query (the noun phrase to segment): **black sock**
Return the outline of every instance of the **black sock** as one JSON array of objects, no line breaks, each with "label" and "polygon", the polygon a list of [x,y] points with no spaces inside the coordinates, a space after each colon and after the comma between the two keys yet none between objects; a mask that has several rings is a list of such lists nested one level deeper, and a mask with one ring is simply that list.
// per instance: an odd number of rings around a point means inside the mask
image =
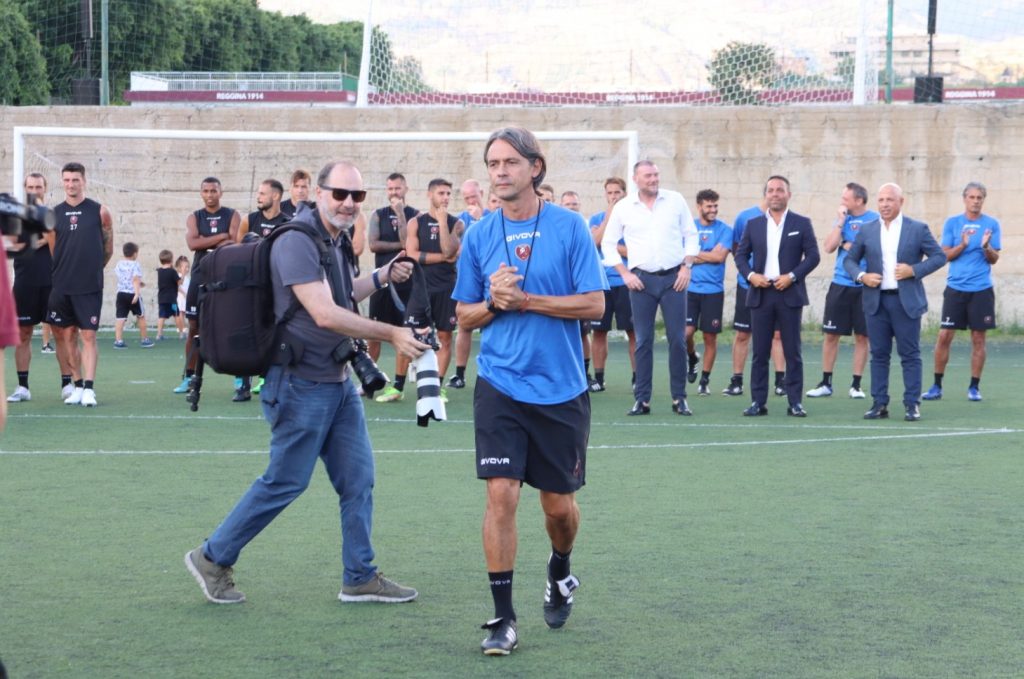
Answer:
[{"label": "black sock", "polygon": [[861,388],[861,384],[862,376],[860,375],[853,375],[852,384],[851,382],[851,387],[858,390]]},{"label": "black sock", "polygon": [[245,390],[251,390],[251,377],[247,376],[240,377],[241,381],[241,388]]},{"label": "black sock", "polygon": [[591,359],[584,359],[584,365],[585,371],[589,376],[590,369]]},{"label": "black sock", "polygon": [[688,359],[689,357],[690,362],[695,363],[699,360],[699,357],[696,351],[695,351],[688,354]]},{"label": "black sock", "polygon": [[495,608],[495,617],[515,620],[516,616],[512,604],[512,591],[513,575],[514,571],[510,570],[501,572],[488,572],[490,586]]},{"label": "black sock", "polygon": [[743,374],[741,373],[732,374],[731,381],[732,384],[741,385],[743,384]]},{"label": "black sock", "polygon": [[29,384],[28,379],[29,375],[29,371],[17,371],[18,385],[28,390]]},{"label": "black sock", "polygon": [[775,384],[780,385],[784,383],[785,379],[785,371],[775,371]]},{"label": "black sock", "polygon": [[464,380],[466,366],[456,366],[456,377]]},{"label": "black sock", "polygon": [[826,385],[831,388],[832,386],[832,380],[833,372],[823,372],[822,383],[824,385]]},{"label": "black sock", "polygon": [[701,371],[700,384],[708,385],[710,376],[710,371]]},{"label": "black sock", "polygon": [[599,370],[595,369],[594,375],[597,382],[603,385],[605,380],[605,370]]},{"label": "black sock", "polygon": [[82,388],[83,386],[83,381],[84,380],[80,379],[74,381],[74,386],[78,388]]},{"label": "black sock", "polygon": [[[975,389],[979,388],[980,382],[980,377],[972,377],[969,387]],[[20,372],[19,374],[19,380],[20,378]],[[27,387],[27,381],[25,386]]]},{"label": "black sock", "polygon": [[942,386],[942,381],[945,373],[934,373],[934,382],[941,390]]},{"label": "black sock", "polygon": [[549,578],[555,581],[564,580],[570,573],[570,560],[571,550],[564,554],[553,547],[548,563],[548,574]]},{"label": "black sock", "polygon": [[185,374],[185,379],[189,379],[193,377],[195,373],[195,371],[190,369],[186,369]]},{"label": "black sock", "polygon": [[632,375],[631,382],[634,383],[636,382],[636,372],[634,371],[633,370]]},{"label": "black sock", "polygon": [[63,387],[72,384],[72,375],[65,375],[61,374],[61,386]]},{"label": "black sock", "polygon": [[84,380],[83,383],[83,388],[86,389],[93,389],[94,387],[94,381],[92,380]]},{"label": "black sock", "polygon": [[406,378],[406,374],[396,375],[394,382],[394,388],[400,392],[402,392],[404,389]]}]

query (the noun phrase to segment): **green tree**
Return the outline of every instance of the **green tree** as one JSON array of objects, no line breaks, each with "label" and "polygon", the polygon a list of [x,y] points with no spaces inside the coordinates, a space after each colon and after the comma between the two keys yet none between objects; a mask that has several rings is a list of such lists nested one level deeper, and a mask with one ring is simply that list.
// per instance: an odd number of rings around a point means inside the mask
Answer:
[{"label": "green tree", "polygon": [[715,52],[711,61],[708,65],[710,83],[718,93],[723,103],[738,104],[759,104],[758,93],[772,85],[778,71],[775,52],[769,45],[758,43],[745,43],[732,41],[722,49]]},{"label": "green tree", "polygon": [[41,105],[49,102],[49,84],[42,49],[28,22],[16,6],[8,0],[0,0],[0,25],[3,29],[0,33],[0,105]]},{"label": "green tree", "polygon": [[78,16],[79,0],[50,0],[44,3],[31,0],[15,0],[41,47],[51,85],[50,90],[51,97],[58,102],[70,100],[72,79],[86,77],[85,69],[84,46],[79,37]]}]

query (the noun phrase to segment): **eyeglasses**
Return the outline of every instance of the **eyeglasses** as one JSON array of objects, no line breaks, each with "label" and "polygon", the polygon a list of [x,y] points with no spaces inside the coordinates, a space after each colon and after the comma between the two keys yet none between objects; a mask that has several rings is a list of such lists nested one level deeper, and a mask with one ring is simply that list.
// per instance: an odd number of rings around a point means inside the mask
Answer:
[{"label": "eyeglasses", "polygon": [[364,190],[352,190],[341,188],[337,188],[320,185],[319,188],[322,190],[331,192],[331,195],[335,201],[343,202],[351,196],[354,203],[362,203],[365,199],[368,193]]}]

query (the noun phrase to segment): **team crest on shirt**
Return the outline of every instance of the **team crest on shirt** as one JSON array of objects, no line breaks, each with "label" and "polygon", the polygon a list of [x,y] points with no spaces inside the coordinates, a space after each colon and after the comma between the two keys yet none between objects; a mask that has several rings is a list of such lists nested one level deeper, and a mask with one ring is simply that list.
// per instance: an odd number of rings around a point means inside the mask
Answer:
[{"label": "team crest on shirt", "polygon": [[516,256],[521,260],[525,261],[529,259],[531,252],[531,246],[527,244],[521,244],[516,246],[515,251]]},{"label": "team crest on shirt", "polygon": [[439,225],[431,225],[430,231],[432,235],[434,235],[439,234],[440,230]]},{"label": "team crest on shirt", "polygon": [[963,228],[963,233],[971,237],[978,231],[978,227],[973,226]]},{"label": "team crest on shirt", "polygon": [[860,223],[856,222],[850,224],[850,228],[854,231],[858,231],[860,228]]},{"label": "team crest on shirt", "polygon": [[212,219],[214,220],[210,220],[209,224],[211,232],[216,233],[218,229],[219,219]]},{"label": "team crest on shirt", "polygon": [[700,236],[701,241],[705,241],[709,240],[710,236],[710,234],[705,233],[701,233]]},{"label": "team crest on shirt", "polygon": [[77,224],[78,220],[78,216],[73,214],[70,218],[70,223],[73,225]]}]

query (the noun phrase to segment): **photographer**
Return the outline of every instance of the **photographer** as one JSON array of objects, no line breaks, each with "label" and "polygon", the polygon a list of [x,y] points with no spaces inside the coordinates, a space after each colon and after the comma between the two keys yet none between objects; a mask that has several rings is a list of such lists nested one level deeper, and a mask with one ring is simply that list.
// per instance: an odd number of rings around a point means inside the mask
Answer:
[{"label": "photographer", "polygon": [[[359,170],[348,161],[334,161],[323,168],[317,177],[316,212],[301,209],[294,219],[314,226],[323,236],[332,259],[327,272],[321,264],[316,245],[305,233],[285,233],[274,245],[271,256],[275,314],[281,321],[297,299],[298,311],[280,325],[288,349],[268,371],[260,396],[264,414],[271,426],[270,459],[266,472],[256,481],[206,542],[185,555],[185,563],[211,603],[241,603],[246,597],[234,587],[232,568],[243,548],[307,487],[317,459],[321,458],[341,503],[343,586],[338,598],[344,601],[406,602],[416,598],[417,592],[385,578],[373,564],[374,551],[370,541],[374,463],[362,403],[350,375],[349,364],[335,359],[345,352],[335,350],[351,337],[386,341],[394,345],[396,352],[414,360],[428,348],[414,338],[411,330],[366,319],[354,312],[355,303],[382,287],[409,279],[412,266],[386,264],[365,278],[353,281],[347,252],[351,247],[346,230],[355,223],[366,195]],[[358,360],[361,374],[367,358],[362,353]]]}]

